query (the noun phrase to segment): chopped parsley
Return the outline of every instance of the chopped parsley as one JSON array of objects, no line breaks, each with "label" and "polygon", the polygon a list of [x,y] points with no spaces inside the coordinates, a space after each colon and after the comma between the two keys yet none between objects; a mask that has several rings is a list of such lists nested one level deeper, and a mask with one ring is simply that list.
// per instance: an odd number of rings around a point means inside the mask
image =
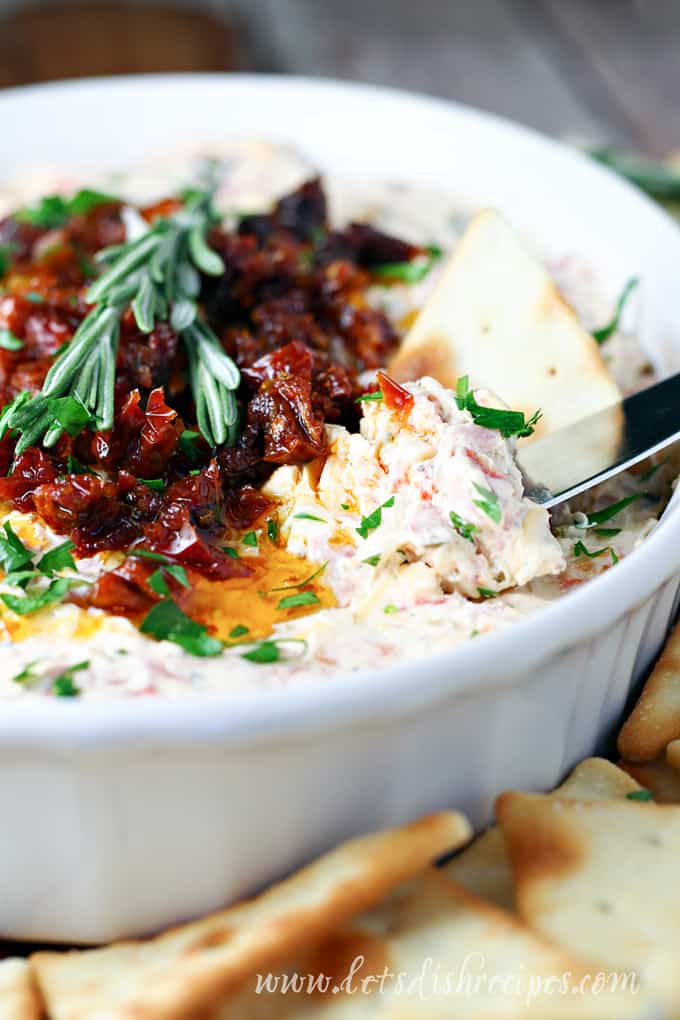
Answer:
[{"label": "chopped parsley", "polygon": [[3,327],[0,331],[0,348],[10,351],[18,351],[24,346],[24,342],[13,334],[11,330]]},{"label": "chopped parsley", "polygon": [[478,587],[477,590],[480,596],[485,599],[490,598],[496,597],[499,593],[495,591],[482,587]]},{"label": "chopped parsley", "polygon": [[362,518],[360,526],[355,530],[363,539],[367,539],[369,533],[379,527],[382,522],[382,513],[383,509],[394,507],[394,496],[392,496],[370,514]]},{"label": "chopped parsley", "polygon": [[391,280],[411,284],[419,282],[429,273],[435,261],[441,257],[443,251],[438,246],[432,245],[426,249],[427,255],[416,260],[390,263],[386,263],[372,267],[372,272],[378,279]]},{"label": "chopped parsley", "polygon": [[384,606],[383,611],[386,614],[390,615],[398,612],[399,610],[397,606],[393,604],[388,604]]},{"label": "chopped parsley", "polygon": [[192,464],[197,462],[200,458],[200,453],[197,447],[197,442],[200,438],[200,432],[185,429],[179,436],[179,441],[180,449]]},{"label": "chopped parsley", "polygon": [[38,292],[35,291],[25,292],[24,296],[29,302],[36,304],[40,304],[45,303],[45,297]]},{"label": "chopped parsley", "polygon": [[653,801],[654,795],[652,791],[647,789],[636,790],[630,791],[626,794],[626,798],[633,801],[646,802]]},{"label": "chopped parsley", "polygon": [[140,625],[140,631],[161,640],[167,640],[177,644],[190,654],[202,657],[209,657],[219,655],[223,648],[223,642],[208,635],[207,628],[187,616],[172,599],[167,598],[152,607]]},{"label": "chopped parsley", "polygon": [[164,480],[160,478],[150,479],[138,478],[137,481],[145,485],[153,491],[162,492],[165,488],[165,484]]},{"label": "chopped parsley", "polygon": [[243,625],[237,625],[230,631],[229,636],[232,639],[237,639],[246,635],[249,633],[249,628]]},{"label": "chopped parsley", "polygon": [[0,564],[6,573],[23,570],[28,566],[32,567],[32,554],[15,533],[9,521],[4,523],[5,538],[0,535]]},{"label": "chopped parsley", "polygon": [[614,527],[610,528],[600,528],[602,527],[593,529],[593,534],[599,537],[614,537],[621,533],[622,529]]},{"label": "chopped parsley", "polygon": [[281,657],[281,653],[278,645],[275,640],[264,640],[248,652],[242,653],[241,657],[256,664],[264,664],[273,663],[279,661]]},{"label": "chopped parsley", "polygon": [[610,338],[619,328],[622,315],[627,302],[630,295],[639,282],[639,278],[633,277],[627,281],[617,302],[613,316],[609,323],[602,327],[592,332],[593,338],[600,344]]},{"label": "chopped parsley", "polygon": [[316,593],[309,591],[301,591],[285,597],[280,600],[277,606],[278,609],[289,609],[320,604],[320,600]]},{"label": "chopped parsley", "polygon": [[279,528],[278,524],[276,520],[272,518],[267,520],[267,534],[270,541],[275,545],[277,544],[279,533]]},{"label": "chopped parsley", "polygon": [[473,500],[474,505],[478,507],[492,520],[499,525],[502,520],[502,510],[496,494],[491,490],[474,483],[475,488],[483,499],[479,500]]},{"label": "chopped parsley", "polygon": [[585,556],[591,559],[597,558],[610,552],[613,565],[614,564],[618,564],[619,559],[613,548],[609,546],[593,551],[589,551],[582,541],[579,540],[574,546],[573,553],[575,557]]},{"label": "chopped parsley", "polygon": [[379,402],[384,400],[384,394],[380,389],[363,394],[357,398],[356,397],[355,403],[370,402]]},{"label": "chopped parsley", "polygon": [[293,515],[294,519],[309,520],[322,523],[328,523],[323,519],[308,513],[301,512]]},{"label": "chopped parsley", "polygon": [[89,660],[84,660],[66,669],[55,678],[52,683],[52,691],[55,696],[60,697],[75,697],[80,695],[81,691],[74,682],[73,675],[75,673],[89,668],[90,664]]},{"label": "chopped parsley", "polygon": [[459,410],[466,410],[471,414],[474,424],[484,428],[499,431],[504,438],[515,436],[520,438],[532,435],[536,424],[542,415],[539,409],[527,420],[523,412],[501,409],[478,404],[472,391],[469,387],[469,379],[467,375],[458,379],[456,387],[456,402]]},{"label": "chopped parsley", "polygon": [[645,495],[643,492],[638,492],[627,497],[602,509],[587,514],[587,522],[583,527],[589,528],[593,526],[602,524],[611,519],[628,506]]},{"label": "chopped parsley", "polygon": [[77,435],[91,420],[91,416],[84,406],[72,396],[48,399],[48,409],[53,419],[71,436]]},{"label": "chopped parsley", "polygon": [[144,549],[134,547],[128,550],[128,555],[130,556],[146,558],[164,564],[172,562],[163,554]]},{"label": "chopped parsley", "polygon": [[73,585],[83,583],[81,579],[59,578],[52,581],[45,590],[32,594],[26,594],[22,596],[0,593],[0,598],[10,610],[19,615],[29,615],[39,611],[51,604],[61,601]]},{"label": "chopped parsley", "polygon": [[26,207],[17,211],[14,215],[15,220],[31,224],[42,228],[51,229],[63,226],[71,216],[85,214],[98,205],[118,201],[115,197],[90,189],[82,189],[69,199],[59,195],[44,196],[36,205]]},{"label": "chopped parsley", "polygon": [[350,505],[346,503],[341,503],[341,509],[347,511],[350,509]]},{"label": "chopped parsley", "polygon": [[3,244],[0,244],[0,277],[4,276],[10,268],[10,264],[12,253],[16,250],[16,245],[12,243],[7,243]]},{"label": "chopped parsley", "polygon": [[276,587],[271,589],[271,592],[283,591],[293,589],[301,589],[306,587],[320,575],[325,569],[327,565],[327,560],[314,572],[302,581]]},{"label": "chopped parsley", "polygon": [[38,664],[40,660],[34,660],[29,663],[17,674],[12,677],[12,682],[21,684],[27,681],[33,681],[39,678],[35,671],[35,668]]},{"label": "chopped parsley", "polygon": [[42,573],[48,576],[53,576],[55,572],[66,569],[77,570],[76,564],[70,552],[75,549],[75,545],[72,541],[68,540],[44,554],[37,564],[37,570]]},{"label": "chopped parsley", "polygon": [[233,559],[239,559],[240,557],[238,551],[234,547],[228,546],[222,546],[221,549],[226,555]]},{"label": "chopped parsley", "polygon": [[80,462],[76,457],[71,454],[67,455],[67,474],[90,474],[94,475],[95,473],[92,469],[80,463]]},{"label": "chopped parsley", "polygon": [[470,542],[474,542],[473,535],[480,530],[476,525],[465,521],[454,511],[450,511],[449,516],[454,530],[462,537]]},{"label": "chopped parsley", "polygon": [[381,557],[380,553],[366,558],[362,562],[371,566],[375,567],[379,564]]},{"label": "chopped parsley", "polygon": [[148,581],[149,586],[158,594],[163,596],[167,596],[171,593],[165,579],[161,568],[158,568],[154,573],[149,576]]},{"label": "chopped parsley", "polygon": [[242,544],[248,547],[252,547],[257,548],[258,544],[257,533],[254,531],[250,531],[244,535],[242,539]]}]

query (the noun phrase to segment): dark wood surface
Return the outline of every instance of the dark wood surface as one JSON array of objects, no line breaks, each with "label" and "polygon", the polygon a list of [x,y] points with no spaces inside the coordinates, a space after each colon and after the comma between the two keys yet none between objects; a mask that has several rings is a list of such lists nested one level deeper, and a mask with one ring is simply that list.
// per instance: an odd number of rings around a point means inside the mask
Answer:
[{"label": "dark wood surface", "polygon": [[15,2],[13,11],[0,20],[0,85],[93,74],[173,70],[217,70],[246,69],[333,76],[410,88],[461,101],[511,117],[558,136],[613,142],[659,156],[680,147],[680,0],[334,0],[200,0],[168,2],[161,0],[80,0],[37,4]]},{"label": "dark wood surface", "polygon": [[[32,9],[27,5],[0,20],[0,86],[87,75],[172,70],[218,70],[245,69],[341,77],[410,88],[478,106],[513,118],[558,136],[613,142],[659,156],[680,147],[680,0],[474,0],[287,0],[234,0],[221,17],[218,3],[179,8],[161,4],[121,3],[64,3]],[[0,941],[0,957],[23,948]]]}]

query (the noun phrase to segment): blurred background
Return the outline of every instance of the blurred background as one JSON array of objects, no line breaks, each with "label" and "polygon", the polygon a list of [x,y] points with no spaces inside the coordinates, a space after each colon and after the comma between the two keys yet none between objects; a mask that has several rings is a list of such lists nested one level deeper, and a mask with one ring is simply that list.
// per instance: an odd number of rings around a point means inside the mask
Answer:
[{"label": "blurred background", "polygon": [[560,137],[611,143],[658,157],[680,147],[680,0],[192,0],[183,4],[182,0],[0,0],[0,86],[7,86],[90,75],[178,70],[216,71],[249,70],[332,76],[399,86],[466,102],[513,118]]}]

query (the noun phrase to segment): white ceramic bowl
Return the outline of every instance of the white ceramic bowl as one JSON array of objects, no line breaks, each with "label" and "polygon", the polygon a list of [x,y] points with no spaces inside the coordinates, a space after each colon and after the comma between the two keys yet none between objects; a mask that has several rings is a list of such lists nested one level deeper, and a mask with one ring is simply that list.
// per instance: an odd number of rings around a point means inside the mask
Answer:
[{"label": "white ceramic bowl", "polygon": [[[487,821],[496,794],[507,787],[548,788],[574,763],[595,750],[618,722],[632,687],[657,653],[674,610],[680,575],[680,514],[673,504],[645,545],[614,569],[532,618],[446,654],[378,672],[346,676],[304,689],[206,701],[93,703],[45,702],[7,704],[0,717],[0,935],[85,942],[141,933],[222,905],[359,831],[399,822],[447,804],[463,809],[477,825]],[[676,314],[680,232],[653,204],[622,182],[572,151],[525,129],[451,104],[387,90],[318,81],[245,76],[170,76],[73,83],[0,93],[0,118],[12,140],[0,153],[0,179],[20,164],[121,165],[189,138],[259,135],[297,143],[320,166],[346,175],[400,178],[442,187],[481,204],[495,204],[554,253],[586,254],[612,296],[633,273],[645,280],[641,338],[662,370],[680,363],[680,317]]]}]

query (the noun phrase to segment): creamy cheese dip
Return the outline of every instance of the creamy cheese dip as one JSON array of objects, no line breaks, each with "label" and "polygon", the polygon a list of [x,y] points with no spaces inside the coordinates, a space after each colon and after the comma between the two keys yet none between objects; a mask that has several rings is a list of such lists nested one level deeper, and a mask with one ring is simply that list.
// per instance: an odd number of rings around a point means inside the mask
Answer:
[{"label": "creamy cheese dip", "polygon": [[[89,665],[73,674],[82,695],[91,698],[143,695],[179,696],[244,689],[267,690],[331,678],[339,672],[368,670],[444,651],[459,643],[513,623],[624,558],[650,533],[668,497],[678,467],[668,460],[651,473],[648,464],[636,475],[622,475],[550,519],[545,511],[523,497],[521,476],[514,460],[515,441],[475,425],[469,413],[458,408],[454,395],[430,378],[405,386],[413,400],[406,412],[383,401],[364,401],[360,433],[327,424],[329,453],[323,462],[277,469],[264,488],[280,502],[280,536],[288,551],[315,564],[338,605],[274,626],[279,660],[253,663],[242,656],[252,646],[243,639],[212,660],[193,657],[172,643],[145,638],[128,619],[64,603],[22,619],[0,604],[0,698],[16,699],[50,691],[54,676],[82,661]],[[329,180],[333,221],[365,220],[417,243],[453,250],[473,211],[441,193],[390,184],[355,185]],[[217,199],[225,216],[268,208],[276,197],[301,183],[314,170],[295,153],[263,143],[238,142],[210,152],[230,165]],[[70,174],[13,187],[5,197],[7,210],[48,191],[73,189],[82,183],[113,189],[139,203],[180,187],[195,175],[197,155],[179,156],[168,173],[167,159],[126,175],[83,181]],[[548,268],[588,329],[612,316],[586,264],[570,255]],[[420,283],[372,287],[369,300],[384,308],[397,326],[405,329],[435,284],[440,270],[436,265]],[[649,367],[633,338],[616,333],[603,347],[610,371],[624,392],[633,390],[649,376]],[[64,541],[36,518],[5,507],[0,523],[8,520],[29,549],[42,552]],[[78,561],[78,572],[90,582],[122,559],[109,552]],[[584,511],[613,504],[629,495],[637,497],[599,528],[587,527]],[[496,397],[477,391],[479,403],[496,403]],[[0,592],[17,592],[0,580]]]}]

